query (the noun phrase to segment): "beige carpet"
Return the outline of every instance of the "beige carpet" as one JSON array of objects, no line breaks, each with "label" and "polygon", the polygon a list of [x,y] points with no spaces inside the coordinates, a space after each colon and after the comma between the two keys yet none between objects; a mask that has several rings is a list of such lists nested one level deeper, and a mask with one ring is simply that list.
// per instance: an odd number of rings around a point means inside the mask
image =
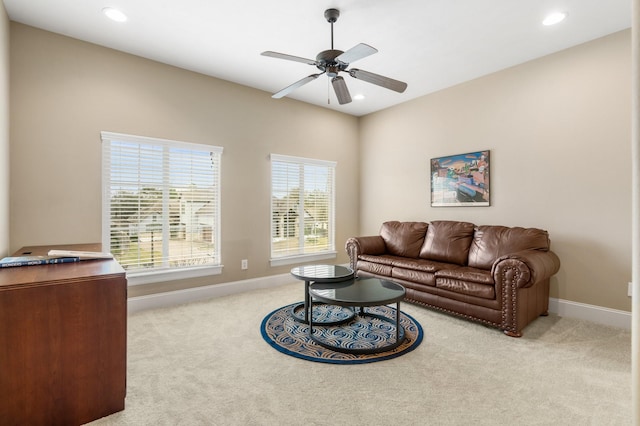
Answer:
[{"label": "beige carpet", "polygon": [[260,336],[260,323],[267,314],[281,306],[302,300],[303,286],[297,282],[272,289],[259,290],[198,303],[137,313],[129,317],[127,397],[126,410],[96,421],[91,425],[477,425],[623,425],[631,423],[630,332],[583,321],[550,316],[539,318],[525,330],[521,339],[507,337],[497,330],[408,304],[402,304],[402,309],[422,324],[425,339],[417,349],[401,357],[371,364],[337,365],[310,362],[285,355],[270,347]]}]

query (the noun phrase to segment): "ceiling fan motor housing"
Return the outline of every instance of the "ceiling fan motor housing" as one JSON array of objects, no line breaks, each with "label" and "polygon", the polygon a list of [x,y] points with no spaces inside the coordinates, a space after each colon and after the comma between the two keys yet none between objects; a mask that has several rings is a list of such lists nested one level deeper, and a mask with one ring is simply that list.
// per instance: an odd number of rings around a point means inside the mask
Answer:
[{"label": "ceiling fan motor housing", "polygon": [[338,50],[331,49],[320,52],[316,57],[317,67],[322,71],[326,71],[329,77],[336,77],[339,71],[344,71],[349,65],[335,60],[337,59],[334,59],[345,52]]}]

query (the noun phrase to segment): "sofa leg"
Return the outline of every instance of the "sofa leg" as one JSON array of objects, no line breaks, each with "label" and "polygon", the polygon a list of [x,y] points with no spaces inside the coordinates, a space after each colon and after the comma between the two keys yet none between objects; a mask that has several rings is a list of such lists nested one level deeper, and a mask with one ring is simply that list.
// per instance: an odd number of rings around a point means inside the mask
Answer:
[{"label": "sofa leg", "polygon": [[511,337],[518,338],[522,336],[522,333],[509,331],[510,330],[503,330],[504,334]]},{"label": "sofa leg", "polygon": [[549,315],[549,312],[547,311],[539,315],[545,317]]}]

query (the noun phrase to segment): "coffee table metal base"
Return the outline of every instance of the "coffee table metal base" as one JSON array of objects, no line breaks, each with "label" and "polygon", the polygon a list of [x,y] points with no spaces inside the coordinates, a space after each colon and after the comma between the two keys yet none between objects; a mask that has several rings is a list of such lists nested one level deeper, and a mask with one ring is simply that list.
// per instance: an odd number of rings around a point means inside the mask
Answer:
[{"label": "coffee table metal base", "polygon": [[[400,322],[400,302],[396,302],[396,318],[392,319],[382,315],[366,312],[363,306],[357,314],[357,316],[375,318],[394,325],[396,329],[395,338],[392,342],[371,348],[349,348],[329,343],[320,339],[314,335],[313,330],[314,325],[324,326],[328,324],[319,323],[314,321],[309,324],[309,337],[316,343],[325,348],[339,352],[362,355],[365,354],[375,354],[390,351],[401,345],[405,339],[405,331]],[[313,306],[311,306],[310,314],[311,318],[313,314]],[[349,319],[340,323],[343,324],[349,322]]]},{"label": "coffee table metal base", "polygon": [[[342,281],[352,279],[354,275],[353,269],[338,265],[304,265],[292,268],[291,273],[293,277],[300,280],[304,280],[304,303],[293,307],[291,313],[294,320],[305,324],[309,324],[309,312],[312,299],[309,293],[309,288],[312,283],[329,283]],[[341,306],[336,306],[332,309],[341,309],[346,313],[347,317],[337,320],[331,320],[315,321],[319,324],[332,325],[339,325],[347,322],[354,318],[355,314],[352,308]],[[324,303],[319,301],[313,301],[314,305]]]}]

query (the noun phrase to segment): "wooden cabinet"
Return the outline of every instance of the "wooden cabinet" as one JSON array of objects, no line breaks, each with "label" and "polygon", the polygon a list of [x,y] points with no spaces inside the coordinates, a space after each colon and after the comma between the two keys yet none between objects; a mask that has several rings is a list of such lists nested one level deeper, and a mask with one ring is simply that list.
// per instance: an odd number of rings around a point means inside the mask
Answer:
[{"label": "wooden cabinet", "polygon": [[[88,260],[74,263],[4,268],[0,270],[0,425],[80,425],[124,409],[126,378],[127,285],[124,269],[114,260]],[[32,255],[44,255],[51,249],[102,251],[99,243],[48,247],[26,247],[16,252],[14,257],[30,251]]]}]

